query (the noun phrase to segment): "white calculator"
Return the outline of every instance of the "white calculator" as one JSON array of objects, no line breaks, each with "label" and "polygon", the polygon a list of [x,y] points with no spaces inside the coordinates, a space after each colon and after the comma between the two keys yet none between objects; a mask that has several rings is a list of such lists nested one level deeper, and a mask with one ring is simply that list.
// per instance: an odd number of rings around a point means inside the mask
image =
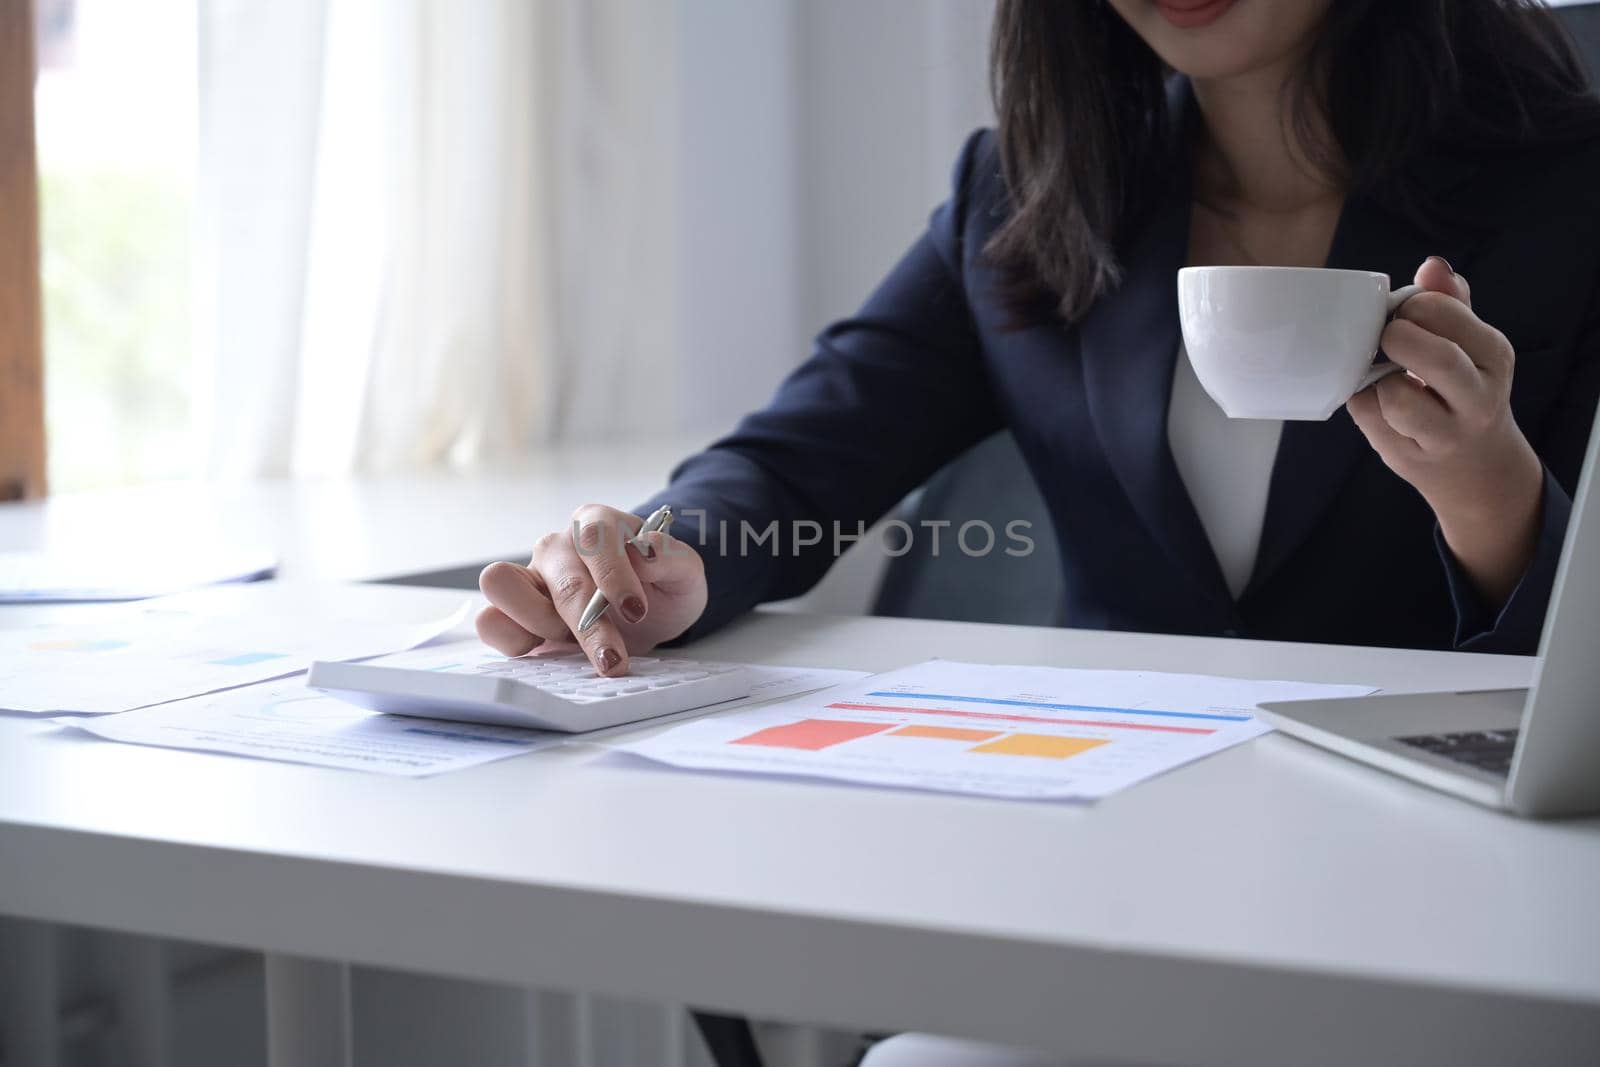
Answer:
[{"label": "white calculator", "polygon": [[633,656],[627,677],[601,678],[581,652],[568,655],[480,661],[446,669],[425,669],[375,664],[317,661],[312,666],[306,683],[348,702],[382,712],[418,717],[568,732],[583,732],[629,723],[745,697],[761,679],[755,668],[734,664]]}]

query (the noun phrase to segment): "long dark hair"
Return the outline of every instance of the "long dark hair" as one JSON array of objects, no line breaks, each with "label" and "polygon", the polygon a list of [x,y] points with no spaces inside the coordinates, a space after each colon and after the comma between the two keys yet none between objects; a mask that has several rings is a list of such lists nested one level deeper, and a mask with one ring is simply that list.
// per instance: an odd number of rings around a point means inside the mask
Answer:
[{"label": "long dark hair", "polygon": [[[1164,84],[1171,71],[1104,0],[998,0],[991,43],[991,81],[998,118],[999,158],[1010,202],[1008,218],[984,249],[1005,280],[1003,295],[1013,312],[1030,319],[1044,309],[1072,322],[1119,282],[1118,243],[1144,195],[1172,162],[1168,140],[1175,135]],[[1331,169],[1352,192],[1400,187],[1417,153],[1442,141],[1464,145],[1516,145],[1578,129],[1600,130],[1587,77],[1563,28],[1537,0],[1338,0],[1330,6],[1301,78],[1292,87],[1291,125],[1314,161]],[[1309,139],[1324,115],[1333,145],[1318,145]]]}]

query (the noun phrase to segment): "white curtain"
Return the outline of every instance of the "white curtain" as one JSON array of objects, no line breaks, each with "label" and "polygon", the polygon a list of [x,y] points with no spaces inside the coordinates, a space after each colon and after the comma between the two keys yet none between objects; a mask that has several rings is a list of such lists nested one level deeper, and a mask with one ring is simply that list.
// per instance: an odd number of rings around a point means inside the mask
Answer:
[{"label": "white curtain", "polygon": [[202,432],[209,473],[222,478],[396,470],[438,464],[461,467],[515,455],[573,429],[623,427],[661,416],[657,378],[673,360],[672,233],[673,3],[651,0],[200,0],[200,325]]}]

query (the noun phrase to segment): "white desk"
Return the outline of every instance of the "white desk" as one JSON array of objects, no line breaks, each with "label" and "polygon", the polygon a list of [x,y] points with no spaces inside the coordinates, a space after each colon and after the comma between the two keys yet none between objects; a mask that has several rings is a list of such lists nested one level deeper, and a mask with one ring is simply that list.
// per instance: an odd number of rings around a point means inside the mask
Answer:
[{"label": "white desk", "polygon": [[468,475],[441,471],[360,479],[274,480],[242,485],[172,483],[52,497],[32,504],[0,503],[0,550],[43,549],[105,553],[107,537],[114,531],[119,546],[179,536],[264,546],[277,551],[283,577],[368,580],[528,554],[539,535],[563,525],[577,505],[598,501],[627,509],[659,491],[672,467],[703,442],[678,437],[659,441],[544,448],[525,462]]},{"label": "white desk", "polygon": [[[600,749],[581,744],[421,782],[102,743],[25,720],[0,718],[0,913],[516,984],[685,1001],[776,1018],[883,1029],[923,1029],[1134,1062],[1182,1064],[1419,1064],[1592,1063],[1600,1059],[1600,821],[1531,824],[1474,808],[1275,736],[1228,751],[1086,809],[595,765]],[[1516,685],[1528,671],[1518,659],[970,625],[762,613],[695,648],[694,655],[878,670],[936,655],[987,661],[1186,670],[1410,687]]]}]

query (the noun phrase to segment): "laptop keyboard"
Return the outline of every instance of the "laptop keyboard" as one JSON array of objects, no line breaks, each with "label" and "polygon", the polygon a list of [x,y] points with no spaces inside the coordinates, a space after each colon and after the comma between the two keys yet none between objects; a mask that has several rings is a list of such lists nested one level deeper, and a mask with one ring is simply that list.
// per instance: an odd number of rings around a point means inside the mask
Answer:
[{"label": "laptop keyboard", "polygon": [[1475,731],[1408,736],[1395,738],[1402,743],[1497,775],[1508,775],[1517,740],[1518,730],[1514,729]]}]

